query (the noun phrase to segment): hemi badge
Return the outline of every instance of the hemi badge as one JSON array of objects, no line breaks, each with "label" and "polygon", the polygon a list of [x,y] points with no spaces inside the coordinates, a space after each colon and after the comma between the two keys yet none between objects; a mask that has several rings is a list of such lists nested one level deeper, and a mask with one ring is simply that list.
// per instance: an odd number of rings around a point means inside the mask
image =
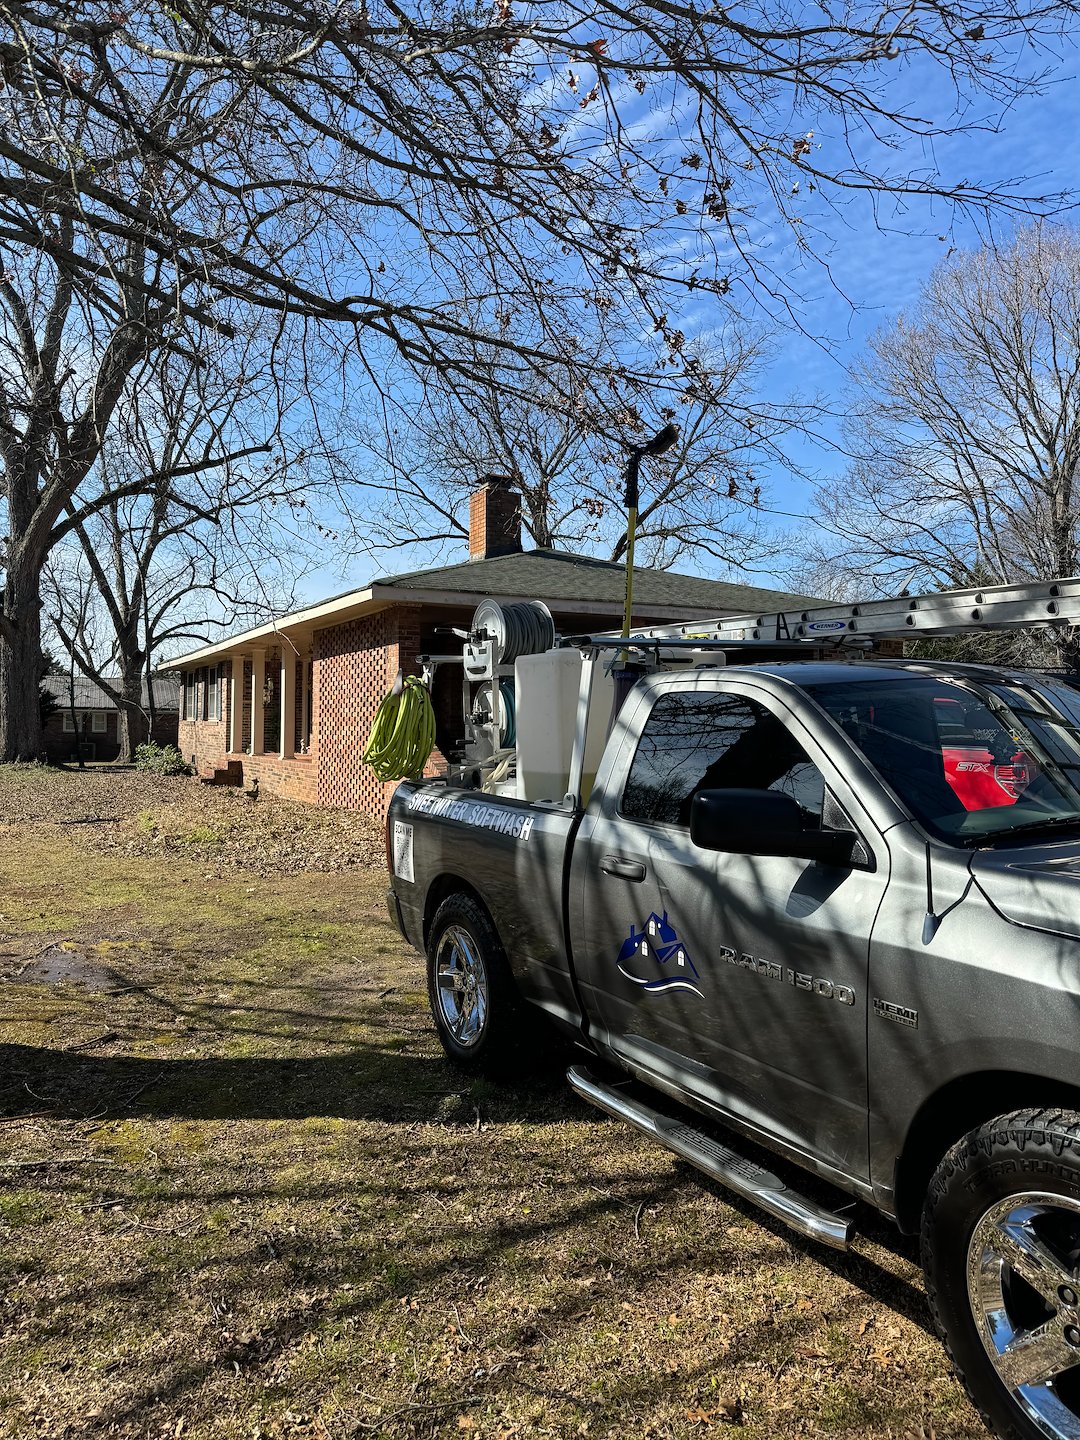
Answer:
[{"label": "hemi badge", "polygon": [[918,1028],[918,1011],[912,1008],[901,1006],[894,1003],[875,998],[873,1002],[875,1013],[880,1017],[911,1028]]}]

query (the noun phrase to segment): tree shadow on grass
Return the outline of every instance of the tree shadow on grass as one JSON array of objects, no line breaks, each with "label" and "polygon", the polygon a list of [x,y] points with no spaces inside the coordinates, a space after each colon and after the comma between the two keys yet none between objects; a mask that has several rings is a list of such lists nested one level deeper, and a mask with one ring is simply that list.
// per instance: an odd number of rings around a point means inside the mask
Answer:
[{"label": "tree shadow on grass", "polygon": [[555,1122],[579,1116],[579,1106],[567,1090],[560,1068],[541,1071],[523,1084],[496,1087],[468,1079],[440,1059],[364,1044],[327,1056],[292,1058],[263,1057],[191,1058],[96,1057],[19,1044],[0,1044],[0,1115],[14,1116],[45,1111],[53,1118],[83,1120],[134,1112],[149,1118],[192,1119],[279,1119],[328,1118],[415,1122],[473,1115],[470,1106],[481,1096],[486,1110],[495,1108],[499,1118],[531,1123]]},{"label": "tree shadow on grass", "polygon": [[[347,1051],[320,1057],[284,1058],[264,1057],[164,1059],[123,1056],[97,1057],[17,1044],[0,1044],[0,1116],[45,1112],[57,1119],[87,1120],[132,1115],[150,1119],[193,1120],[300,1120],[317,1117],[405,1124],[468,1122],[480,1111],[485,1123],[559,1124],[564,1122],[613,1124],[568,1091],[561,1066],[553,1064],[518,1084],[497,1086],[465,1077],[440,1059],[359,1043]],[[670,1184],[679,1185],[688,1177],[765,1230],[926,1330],[931,1329],[925,1300],[919,1287],[877,1262],[858,1242],[854,1253],[844,1254],[800,1237],[681,1162],[672,1171]],[[915,1243],[867,1207],[857,1206],[858,1234],[906,1261],[915,1260]],[[756,1150],[754,1157],[780,1171],[791,1184],[818,1194],[821,1203],[838,1203],[837,1193],[798,1170]],[[643,1189],[642,1200],[656,1201],[670,1186]],[[422,1173],[409,1182],[412,1191],[425,1191]],[[432,1274],[411,1276],[411,1284],[432,1283]],[[336,1191],[322,1197],[327,1203],[342,1198]]]}]

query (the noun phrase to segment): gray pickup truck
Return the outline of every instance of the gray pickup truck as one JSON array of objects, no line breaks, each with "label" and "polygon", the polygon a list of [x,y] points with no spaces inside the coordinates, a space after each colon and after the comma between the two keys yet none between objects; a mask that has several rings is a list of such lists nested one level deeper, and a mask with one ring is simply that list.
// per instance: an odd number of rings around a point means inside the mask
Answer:
[{"label": "gray pickup truck", "polygon": [[[1080,1437],[1080,693],[1064,680],[974,666],[868,661],[736,666],[656,674],[639,681],[620,710],[586,804],[526,802],[437,782],[401,784],[387,817],[391,912],[407,939],[425,956],[433,1020],[448,1057],[464,1068],[514,1072],[559,1029],[583,1052],[567,1076],[574,1089],[808,1236],[844,1249],[852,1236],[844,1210],[856,1196],[920,1235],[930,1303],[947,1348],[987,1424],[1001,1437]],[[811,1197],[761,1163],[760,1146],[830,1182]]]}]

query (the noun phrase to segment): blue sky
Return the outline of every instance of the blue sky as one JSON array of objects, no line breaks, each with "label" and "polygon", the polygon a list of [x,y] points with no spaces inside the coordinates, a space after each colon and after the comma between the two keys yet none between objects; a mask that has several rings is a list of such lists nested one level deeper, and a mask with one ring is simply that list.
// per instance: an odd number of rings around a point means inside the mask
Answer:
[{"label": "blue sky", "polygon": [[[823,212],[817,217],[822,232],[818,246],[829,266],[802,259],[783,231],[771,230],[765,217],[754,227],[754,241],[766,258],[791,281],[800,298],[799,326],[773,321],[776,355],[758,386],[763,401],[780,404],[793,397],[823,397],[839,414],[843,409],[847,369],[857,358],[874,330],[917,300],[922,283],[950,249],[978,245],[980,236],[973,222],[954,216],[942,202],[909,201],[904,214],[893,216],[885,203],[876,226],[869,202],[856,198],[842,215]],[[1052,66],[1053,78],[1043,94],[1015,102],[995,132],[984,129],[935,140],[932,153],[919,141],[909,141],[889,162],[892,169],[928,167],[946,178],[993,186],[1007,184],[1031,194],[1071,191],[1080,199],[1080,101],[1076,87],[1077,53],[1073,47],[1065,59],[1037,58],[1034,65]],[[300,598],[308,600],[361,584],[376,574],[409,570],[431,562],[430,555],[406,549],[381,558],[359,556],[345,567],[329,564],[306,577]],[[840,426],[837,420],[822,423],[818,434],[793,437],[787,448],[795,465],[827,484],[842,480],[844,461],[836,446]],[[779,528],[796,528],[814,513],[814,487],[778,466],[767,473],[768,504]],[[899,74],[893,94],[915,111],[949,109],[947,98],[920,93],[918,73]],[[708,329],[713,317],[697,302],[681,317],[687,334]],[[755,573],[762,583],[787,584],[784,566]],[[976,101],[972,116],[994,116],[993,105]],[[1005,214],[995,223],[997,235],[1007,235],[1013,222]]]},{"label": "blue sky", "polygon": [[[764,397],[779,403],[795,391],[806,397],[821,395],[842,411],[847,372],[875,330],[918,300],[923,282],[951,248],[976,247],[981,239],[974,223],[951,217],[945,208],[913,205],[895,227],[877,229],[865,210],[851,226],[830,226],[833,248],[830,265],[836,284],[810,264],[805,269],[805,327],[821,340],[816,342],[793,329],[782,334],[782,355],[770,366]],[[1054,80],[1045,94],[1018,101],[1001,123],[1000,132],[959,135],[936,142],[933,156],[944,174],[989,184],[1024,179],[1027,193],[1074,192],[1080,202],[1080,153],[1075,142],[1080,126],[1080,95],[1074,82],[1078,67],[1075,54],[1055,68]],[[789,446],[793,461],[826,483],[843,479],[844,459],[835,447],[839,425],[825,424],[819,437],[797,436]],[[813,514],[813,487],[777,469],[769,477],[770,501],[777,510],[803,516]],[[1015,222],[1003,215],[994,225],[997,238],[1006,237]],[[1080,224],[1080,211],[1062,212],[1060,218]]]}]

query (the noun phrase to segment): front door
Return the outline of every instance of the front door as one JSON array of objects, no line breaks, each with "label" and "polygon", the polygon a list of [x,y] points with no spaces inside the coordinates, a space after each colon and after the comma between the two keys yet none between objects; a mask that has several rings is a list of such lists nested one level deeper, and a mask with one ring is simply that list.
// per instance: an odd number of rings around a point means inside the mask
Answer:
[{"label": "front door", "polygon": [[[867,1169],[866,989],[870,930],[887,880],[887,849],[869,842],[869,828],[842,776],[780,699],[746,681],[717,681],[715,674],[656,686],[643,710],[630,718],[636,750],[621,795],[606,791],[579,835],[575,879],[580,898],[579,971],[597,1038],[629,1061],[710,1101],[830,1167],[863,1176]],[[863,842],[854,864],[838,867],[786,856],[749,856],[698,849],[689,838],[689,810],[697,791],[724,787],[774,789],[795,797],[809,826],[857,825]]]}]

